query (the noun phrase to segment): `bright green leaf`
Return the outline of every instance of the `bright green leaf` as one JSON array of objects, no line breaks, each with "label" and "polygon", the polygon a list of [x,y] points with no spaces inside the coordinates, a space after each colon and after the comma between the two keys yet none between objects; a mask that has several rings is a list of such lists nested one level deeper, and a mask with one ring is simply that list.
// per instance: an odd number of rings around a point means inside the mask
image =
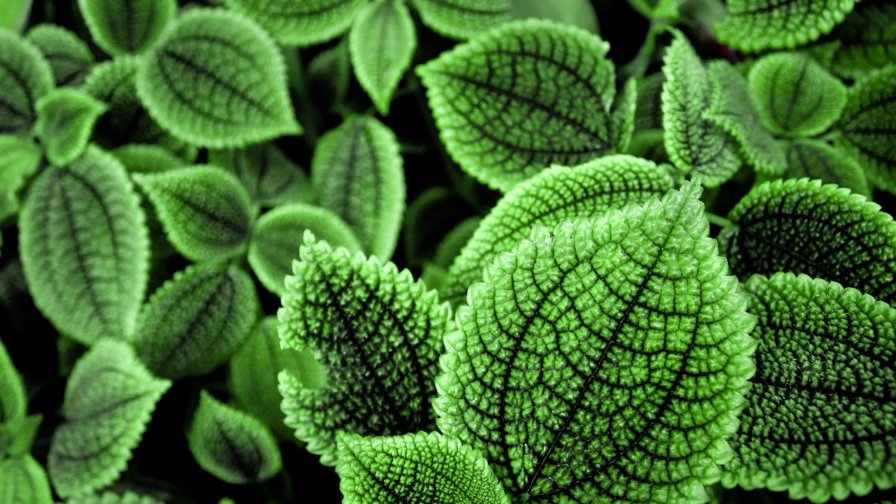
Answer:
[{"label": "bright green leaf", "polygon": [[125,53],[139,53],[145,51],[158,41],[163,31],[174,18],[177,11],[177,0],[77,0],[80,11],[96,44],[106,52],[113,56]]},{"label": "bright green leaf", "polygon": [[38,100],[36,108],[38,118],[34,126],[35,134],[42,144],[46,155],[50,163],[56,166],[65,166],[77,159],[83,152],[87,145],[97,119],[106,111],[106,105],[85,92],[72,88],[60,88],[51,91]]},{"label": "bright green leaf", "polygon": [[67,500],[65,504],[164,504],[163,502],[154,498],[147,496],[143,496],[130,492],[126,492],[120,495],[110,492],[105,493],[75,498]]},{"label": "bright green leaf", "polygon": [[29,133],[33,124],[36,120],[36,102],[54,86],[52,69],[44,57],[36,47],[11,30],[0,28],[0,89],[4,90],[0,96],[0,134],[8,134]]},{"label": "bright green leaf", "polygon": [[638,96],[636,79],[630,79],[625,85],[615,99],[611,116],[613,137],[613,145],[615,150],[619,152],[625,152],[628,148],[634,132],[635,127],[637,100]]},{"label": "bright green leaf", "polygon": [[304,171],[271,143],[260,145],[254,145],[241,150],[210,151],[209,156],[209,164],[217,165],[232,172],[239,178],[254,201],[266,206],[301,202],[308,182]]},{"label": "bright green leaf", "polygon": [[[27,400],[22,380],[9,356],[5,347],[0,340],[0,424],[25,417],[27,410]],[[0,451],[0,458],[2,458],[2,451]]]},{"label": "bright green leaf", "polygon": [[590,0],[554,0],[547,2],[543,0],[510,0],[510,16],[515,19],[538,18],[552,20],[576,26],[596,34],[599,33],[599,25],[594,6]]},{"label": "bright green leaf", "polygon": [[628,0],[632,7],[646,17],[651,19],[676,18],[679,14],[679,8],[686,0]]},{"label": "bright green leaf", "polygon": [[[22,416],[10,420],[0,421],[0,460],[6,456],[17,457],[30,453],[33,444],[39,428],[43,419],[42,415],[31,415],[26,417]],[[0,396],[0,402],[6,400]],[[0,394],[5,393],[0,389]],[[4,387],[4,384],[0,384],[0,387]],[[0,403],[0,407],[4,406]]]},{"label": "bright green leaf", "polygon": [[69,30],[53,24],[38,24],[31,28],[25,38],[34,45],[44,56],[52,70],[57,86],[80,85],[94,62],[94,57],[86,43]]},{"label": "bright green leaf", "polygon": [[53,500],[46,474],[43,468],[32,456],[27,454],[20,457],[11,458],[4,460],[0,460],[0,496],[0,502],[7,504],[53,504]]},{"label": "bright green leaf", "polygon": [[785,176],[789,178],[797,178],[806,177],[821,180],[828,183],[833,183],[869,197],[871,192],[862,167],[848,154],[819,140],[807,139],[802,139],[791,142],[787,150],[788,169]]},{"label": "bright green leaf", "polygon": [[42,159],[42,153],[40,147],[30,138],[24,136],[6,135],[0,135],[0,221],[17,214],[20,207],[19,191],[23,188],[26,182],[37,169]]},{"label": "bright green leaf", "polygon": [[857,5],[854,11],[832,33],[834,48],[829,67],[835,74],[852,79],[859,79],[874,70],[896,62],[896,5],[888,0],[865,0]]},{"label": "bright green leaf", "polygon": [[412,0],[424,23],[439,34],[456,39],[466,39],[489,30],[510,19],[510,10],[511,0]]},{"label": "bright green leaf", "polygon": [[168,150],[156,145],[148,144],[127,144],[116,149],[111,152],[125,167],[129,173],[155,173],[180,168],[185,166],[184,161],[177,157]]},{"label": "bright green leaf", "polygon": [[253,19],[270,33],[280,44],[306,46],[322,43],[334,38],[349,28],[361,7],[366,4],[368,0],[305,0],[285,3],[281,0],[224,0],[228,7]]}]

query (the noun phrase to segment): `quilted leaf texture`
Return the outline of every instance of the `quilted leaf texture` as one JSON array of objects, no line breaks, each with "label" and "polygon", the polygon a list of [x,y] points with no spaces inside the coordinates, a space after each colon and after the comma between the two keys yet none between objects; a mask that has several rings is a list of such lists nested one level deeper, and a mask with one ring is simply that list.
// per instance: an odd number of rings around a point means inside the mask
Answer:
[{"label": "quilted leaf texture", "polygon": [[836,46],[830,62],[830,68],[835,74],[852,79],[859,79],[874,70],[896,62],[896,5],[886,0],[865,0],[856,6],[855,10],[833,31]]},{"label": "quilted leaf texture", "polygon": [[828,33],[845,18],[858,0],[730,0],[727,3],[728,14],[722,21],[716,24],[715,29],[720,41],[738,50],[749,52],[757,52],[769,49],[790,49],[811,42]]},{"label": "quilted leaf texture", "polygon": [[613,64],[605,56],[609,46],[597,36],[580,29],[543,20],[526,20],[512,22],[445,53],[417,69],[426,88],[430,106],[447,151],[463,169],[487,185],[505,192],[518,183],[554,164],[575,165],[596,158],[613,150],[617,136],[612,130],[611,108],[615,95]]},{"label": "quilted leaf texture", "polygon": [[511,0],[412,0],[420,15],[423,22],[433,30],[445,36],[457,39],[468,39],[478,34],[489,30],[510,19]]},{"label": "quilted leaf texture", "polygon": [[437,294],[413,279],[407,270],[401,272],[392,264],[316,241],[307,233],[292,275],[286,278],[286,292],[281,298],[283,305],[278,313],[282,345],[298,350],[309,349],[327,371],[327,385],[322,388],[310,389],[291,373],[281,373],[279,385],[287,424],[312,453],[321,455],[321,462],[330,466],[336,462],[336,433],[341,431],[367,435],[394,435],[433,429],[435,419],[429,403],[435,395],[435,377],[438,372],[438,356],[444,348],[442,338],[452,326],[450,307],[439,302]]},{"label": "quilted leaf texture", "polygon": [[468,306],[458,309],[458,331],[448,334],[435,405],[440,431],[482,451],[513,500],[524,502],[705,502],[704,486],[720,480],[720,464],[732,456],[726,440],[737,428],[737,419],[754,365],[751,358],[755,344],[749,335],[754,323],[737,280],[728,274],[725,259],[719,256],[698,198],[700,187],[690,184],[664,197],[610,211],[595,219],[575,219],[551,232],[542,229],[490,266],[483,281],[471,289]]},{"label": "quilted leaf texture", "polygon": [[684,2],[684,0],[628,0],[631,5],[638,11],[645,16],[652,19],[673,18],[677,17],[679,12],[679,8]]},{"label": "quilted leaf texture", "polygon": [[145,218],[137,196],[123,166],[111,155],[90,145],[80,158],[64,169],[50,168],[42,172],[32,184],[19,216],[20,254],[29,289],[36,305],[58,330],[88,346],[103,337],[127,339],[132,333],[148,280],[149,243]]},{"label": "quilted leaf texture", "polygon": [[233,172],[243,184],[254,201],[264,206],[273,206],[290,203],[296,203],[302,200],[307,184],[307,176],[304,171],[283,154],[279,149],[272,144],[268,143],[237,150],[211,151],[209,155],[209,164],[219,166]]},{"label": "quilted leaf texture", "polygon": [[13,135],[0,135],[0,188],[0,221],[17,214],[20,207],[20,193],[26,182],[37,169],[42,160],[42,150],[32,139],[25,136]]},{"label": "quilted leaf texture", "polygon": [[238,267],[219,263],[192,265],[165,283],[151,296],[141,312],[134,344],[136,353],[148,368],[157,375],[173,379],[207,373],[228,359],[246,339],[256,319],[259,308],[254,285],[248,274]]},{"label": "quilted leaf texture", "polygon": [[719,236],[721,247],[727,256],[733,273],[744,280],[754,274],[768,275],[781,271],[806,274],[812,277],[837,282],[846,287],[852,287],[888,303],[896,302],[896,225],[890,215],[881,211],[879,206],[862,196],[831,184],[824,185],[820,180],[790,179],[764,183],[756,187],[736,205],[728,217],[736,226],[722,231]]},{"label": "quilted leaf texture", "polygon": [[397,242],[405,205],[405,183],[402,158],[399,152],[398,140],[392,131],[374,118],[358,116],[346,120],[342,125],[323,136],[318,143],[312,160],[311,183],[317,204],[334,212],[352,228],[366,252],[385,260],[391,257]]},{"label": "quilted leaf texture", "polygon": [[465,302],[468,288],[482,279],[483,271],[504,253],[512,251],[523,240],[529,237],[534,227],[543,227],[552,230],[566,220],[578,217],[595,217],[612,208],[618,208],[630,203],[644,202],[652,197],[661,196],[673,188],[673,180],[666,170],[649,161],[624,155],[615,155],[598,159],[573,168],[553,167],[517,186],[497,203],[476,230],[472,237],[451,265],[447,284],[442,291],[443,298],[456,305]]},{"label": "quilted leaf texture", "polygon": [[325,42],[336,37],[347,30],[358,13],[369,0],[304,0],[300,2],[294,2],[279,0],[225,0],[225,4],[231,9],[250,17],[270,33],[277,42],[286,45],[308,46]]},{"label": "quilted leaf texture", "polygon": [[0,28],[0,87],[3,91],[0,101],[0,134],[9,134],[30,133],[31,128],[36,119],[36,101],[54,87],[53,72],[46,59],[36,47],[11,30]]},{"label": "quilted leaf texture", "polygon": [[165,171],[186,166],[184,161],[177,157],[168,150],[153,144],[128,144],[116,149],[111,152],[125,167],[129,173],[152,173]]},{"label": "quilted leaf texture", "polygon": [[0,461],[0,501],[6,504],[53,504],[53,500],[46,474],[43,468],[31,455],[27,454],[19,457],[8,458]]},{"label": "quilted leaf texture", "polygon": [[824,502],[833,497],[840,501],[852,494],[865,495],[875,486],[884,489],[896,486],[896,404],[892,395],[896,384],[896,371],[892,364],[896,355],[896,311],[887,304],[839,284],[786,273],[778,273],[770,277],[754,276],[745,284],[751,296],[750,311],[759,318],[754,334],[759,343],[756,353],[757,371],[747,397],[748,405],[742,416],[740,429],[730,442],[738,455],[726,467],[723,482],[728,487],[738,484],[748,489],[760,487],[788,491],[791,499],[807,498],[813,502]]},{"label": "quilted leaf texture", "polygon": [[125,53],[139,53],[145,51],[158,41],[164,30],[175,17],[177,10],[177,0],[78,0],[78,5],[93,39],[105,52],[113,56]]},{"label": "quilted leaf texture", "polygon": [[454,439],[435,433],[416,433],[392,437],[364,437],[354,434],[340,435],[338,439],[340,463],[337,467],[344,504],[386,504],[398,500],[410,504],[510,504],[508,497],[483,456],[478,452]]},{"label": "quilted leaf texture", "polygon": [[189,448],[199,465],[208,472],[221,480],[234,484],[244,484],[262,481],[270,478],[282,469],[281,455],[276,440],[262,423],[250,415],[234,408],[223,404],[203,390],[188,434]]},{"label": "quilted leaf texture", "polygon": [[56,428],[51,444],[48,462],[50,478],[57,493],[64,498],[87,495],[115,481],[128,464],[132,451],[138,445],[157,402],[170,386],[170,381],[152,376],[134,354],[133,350],[123,342],[103,338],[76,363],[68,381],[62,411],[65,421]]},{"label": "quilted leaf texture", "polygon": [[105,492],[101,494],[79,497],[67,500],[65,504],[164,504],[163,502],[151,497],[139,495],[131,492],[126,492],[120,495],[110,492]]},{"label": "quilted leaf texture", "polygon": [[43,145],[46,156],[50,163],[56,166],[65,166],[80,157],[87,145],[97,119],[106,110],[107,106],[84,91],[71,88],[61,88],[50,91],[37,102],[38,119],[34,126],[34,132]]},{"label": "quilted leaf texture", "polygon": [[51,24],[38,24],[30,29],[26,36],[26,40],[32,43],[43,55],[50,66],[57,86],[80,85],[94,63],[94,57],[87,45],[72,32],[62,27]]},{"label": "quilted leaf texture", "polygon": [[249,195],[236,176],[218,167],[197,165],[158,173],[136,174],[133,179],[149,197],[172,245],[184,256],[195,261],[213,260],[231,257],[243,253],[247,244],[255,212]]},{"label": "quilted leaf texture", "polygon": [[263,30],[242,15],[219,9],[194,9],[180,16],[155,49],[149,53],[137,73],[137,90],[143,104],[157,122],[174,135],[196,145],[213,148],[239,147],[290,134],[299,134],[301,129],[294,117],[287,89],[285,68],[282,56],[275,44]]},{"label": "quilted leaf texture", "polygon": [[27,410],[27,401],[23,384],[21,379],[2,341],[0,341],[0,424],[25,417]]},{"label": "quilted leaf texture", "polygon": [[787,150],[788,169],[785,176],[789,178],[800,178],[805,177],[822,180],[827,183],[833,183],[849,189],[859,194],[870,196],[871,192],[863,168],[849,154],[822,141],[811,139],[802,139],[791,142]]}]

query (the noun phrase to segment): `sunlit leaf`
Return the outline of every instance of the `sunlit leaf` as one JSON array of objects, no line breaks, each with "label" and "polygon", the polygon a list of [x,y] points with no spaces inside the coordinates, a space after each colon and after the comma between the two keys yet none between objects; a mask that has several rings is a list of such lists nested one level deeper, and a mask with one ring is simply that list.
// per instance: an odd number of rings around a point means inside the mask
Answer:
[{"label": "sunlit leaf", "polygon": [[57,86],[78,85],[82,83],[94,61],[94,57],[87,45],[72,32],[60,26],[49,24],[37,24],[29,30],[26,37],[44,56],[52,70]]},{"label": "sunlit leaf", "polygon": [[353,20],[367,0],[305,0],[293,2],[284,2],[280,0],[224,0],[228,7],[253,19],[270,33],[280,44],[305,46],[321,43],[336,37],[349,28]]},{"label": "sunlit leaf", "polygon": [[114,55],[143,52],[154,44],[159,38],[163,31],[174,18],[177,10],[177,0],[77,0],[80,11],[96,44],[109,54]]},{"label": "sunlit leaf", "polygon": [[4,90],[0,96],[0,134],[9,134],[28,133],[36,119],[36,102],[54,86],[52,69],[40,51],[32,44],[10,30],[0,27],[0,89]]},{"label": "sunlit leaf", "polygon": [[34,131],[44,148],[45,154],[50,163],[56,166],[65,166],[80,157],[87,145],[97,119],[106,109],[106,105],[94,98],[86,92],[71,88],[61,88],[50,91],[37,102],[37,120],[34,126]]}]

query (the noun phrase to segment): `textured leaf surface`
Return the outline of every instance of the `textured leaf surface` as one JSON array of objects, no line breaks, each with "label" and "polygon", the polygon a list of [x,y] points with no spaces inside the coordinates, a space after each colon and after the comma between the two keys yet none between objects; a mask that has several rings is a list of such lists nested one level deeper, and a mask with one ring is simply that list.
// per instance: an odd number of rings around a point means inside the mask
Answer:
[{"label": "textured leaf surface", "polygon": [[78,85],[83,81],[94,62],[94,57],[87,45],[72,32],[62,27],[50,24],[38,24],[29,30],[26,37],[43,55],[50,66],[57,86]]},{"label": "textured leaf surface", "polygon": [[56,492],[63,497],[86,495],[113,482],[126,467],[132,451],[138,444],[158,400],[170,386],[170,381],[153,377],[139,361],[127,344],[104,338],[77,362],[67,384],[62,411],[65,421],[57,427],[52,440],[48,463],[49,474]]},{"label": "textured leaf surface", "polygon": [[642,14],[647,17],[652,19],[671,18],[677,17],[679,12],[679,8],[684,2],[684,0],[628,0],[631,5]]},{"label": "textured leaf surface", "polygon": [[425,24],[435,31],[445,36],[457,39],[466,39],[489,30],[510,19],[511,0],[412,0]]},{"label": "textured leaf surface", "polygon": [[[27,400],[22,380],[17,371],[2,341],[0,341],[0,424],[25,417],[27,410]],[[2,451],[0,451],[0,456],[2,456]]]},{"label": "textured leaf surface", "polygon": [[573,168],[554,167],[519,185],[501,199],[479,226],[468,243],[451,265],[448,283],[442,291],[443,297],[457,305],[465,300],[468,288],[481,279],[484,270],[502,254],[511,251],[539,225],[552,230],[564,221],[575,217],[596,217],[611,208],[618,208],[630,203],[638,203],[665,193],[673,188],[673,181],[666,171],[650,161],[621,155],[602,158]]},{"label": "textured leaf surface", "polygon": [[4,90],[0,98],[0,134],[28,133],[36,119],[36,101],[51,90],[54,84],[52,69],[38,49],[11,30],[0,28],[0,89]]},{"label": "textured leaf surface", "polygon": [[141,312],[134,346],[137,354],[150,370],[158,375],[174,379],[192,375],[205,374],[228,359],[246,339],[255,321],[259,307],[252,279],[239,267],[216,263],[190,266],[162,285],[150,298]]},{"label": "textured leaf surface", "polygon": [[351,252],[361,251],[361,246],[353,231],[337,215],[326,209],[305,204],[295,204],[277,207],[261,216],[253,228],[248,254],[248,261],[259,280],[270,291],[281,296],[285,289],[284,278],[292,272],[292,262],[297,258],[305,230],[309,230],[319,239],[327,242],[334,247],[344,247]]},{"label": "textured leaf surface", "polygon": [[754,188],[728,215],[737,226],[723,230],[719,239],[733,272],[744,281],[752,273],[768,275],[781,271],[806,274],[812,277],[838,282],[844,286],[855,288],[885,302],[896,303],[896,224],[890,216],[864,197],[830,184],[824,185],[819,180],[792,179],[765,183]]},{"label": "textured leaf surface", "polygon": [[352,228],[363,246],[365,251],[384,260],[391,257],[397,242],[405,204],[405,184],[402,158],[399,153],[398,141],[393,132],[377,120],[370,117],[353,117],[320,139],[312,159],[311,180],[316,202],[321,206],[334,212]]},{"label": "textured leaf surface", "polygon": [[635,131],[661,130],[663,128],[662,121],[662,91],[665,80],[665,75],[660,71],[638,79],[635,118]]},{"label": "textured leaf surface", "polygon": [[154,44],[159,38],[163,31],[174,18],[177,10],[177,0],[78,0],[80,11],[95,42],[106,52],[111,55],[143,52]]},{"label": "textured leaf surface", "polygon": [[394,435],[433,429],[435,419],[429,403],[435,394],[435,377],[438,371],[438,356],[443,348],[442,337],[451,325],[451,310],[420,282],[414,282],[408,271],[398,272],[394,264],[352,253],[343,248],[334,249],[325,242],[316,242],[306,233],[306,240],[294,265],[294,275],[286,278],[286,292],[281,298],[283,305],[278,314],[282,343],[297,350],[308,348],[327,370],[327,386],[320,389],[309,389],[290,373],[280,374],[280,388],[287,425],[294,429],[297,438],[308,443],[307,450],[320,455],[323,463],[332,465],[336,460],[335,436],[338,430],[365,435]]},{"label": "textured leaf surface", "polygon": [[20,206],[20,191],[24,186],[26,182],[37,169],[42,159],[42,152],[39,146],[31,139],[25,136],[11,135],[0,135],[0,221],[18,213]]},{"label": "textured leaf surface", "polygon": [[848,154],[821,141],[810,139],[803,139],[792,142],[787,149],[788,168],[785,176],[789,178],[797,178],[806,177],[836,184],[863,195],[870,196],[871,192],[862,167]]},{"label": "textured leaf surface", "polygon": [[889,488],[896,485],[896,403],[892,392],[896,389],[896,369],[892,366],[896,353],[896,311],[887,304],[836,283],[785,273],[779,273],[769,278],[754,275],[746,284],[751,297],[750,311],[759,318],[754,334],[759,343],[756,354],[757,369],[738,432],[730,441],[738,455],[727,467],[723,482],[728,486],[739,484],[746,488],[766,487],[775,490],[788,490],[791,499],[809,498],[812,502],[824,502],[833,497],[841,501],[852,493],[864,495],[874,487]]},{"label": "textured leaf surface", "polygon": [[229,257],[242,253],[248,241],[254,215],[250,197],[240,182],[234,175],[216,167],[206,166],[193,166],[151,174],[136,174],[134,179],[151,201],[171,243],[184,256],[195,261],[211,260]]},{"label": "textured leaf surface", "polygon": [[234,173],[239,178],[254,201],[266,206],[273,206],[289,203],[296,203],[302,200],[307,184],[307,177],[304,171],[283,154],[274,144],[262,144],[238,150],[213,151],[209,152],[209,163],[226,169]]},{"label": "textured leaf surface", "polygon": [[509,504],[509,499],[486,461],[480,453],[454,439],[434,433],[418,433],[392,437],[364,437],[348,433],[339,437],[339,464],[337,470],[340,477],[340,487],[346,504],[376,504],[395,501],[436,504]]},{"label": "textured leaf surface", "polygon": [[886,0],[865,0],[856,6],[855,10],[833,32],[836,48],[832,56],[830,67],[835,74],[852,79],[859,79],[874,70],[896,62],[896,5]]},{"label": "textured leaf surface", "polygon": [[458,331],[448,335],[435,404],[440,431],[482,451],[512,497],[521,501],[592,502],[598,499],[643,502],[686,502],[706,500],[704,486],[720,479],[718,464],[731,457],[726,438],[735,431],[748,379],[753,373],[752,317],[746,313],[746,301],[709,234],[696,186],[690,185],[663,198],[605,213],[601,218],[575,220],[551,232],[541,230],[488,269],[485,282],[472,287],[468,306],[458,310]]},{"label": "textured leaf surface", "polygon": [[61,88],[50,91],[37,102],[38,119],[34,127],[34,132],[43,145],[47,159],[55,166],[64,166],[75,160],[84,152],[98,117],[106,110],[106,105],[94,98],[86,92],[71,88]]},{"label": "textured leaf surface", "polygon": [[463,169],[487,185],[505,191],[552,164],[576,165],[609,152],[615,147],[610,110],[615,95],[613,66],[605,56],[609,46],[598,37],[579,29],[546,21],[528,20],[509,23],[496,30],[445,53],[418,69],[426,87],[430,106],[447,150]]},{"label": "textured leaf surface", "polygon": [[42,172],[31,187],[19,218],[21,260],[30,291],[38,308],[60,331],[88,346],[102,337],[125,339],[131,335],[148,279],[149,246],[145,218],[136,195],[124,169],[114,157],[91,145],[81,157],[65,169],[51,168]]},{"label": "textured leaf surface", "polygon": [[297,2],[284,2],[280,0],[224,0],[228,7],[253,19],[270,33],[280,44],[306,46],[325,42],[337,36],[348,29],[361,7],[366,4],[368,0],[305,0]]},{"label": "textured leaf surface", "polygon": [[174,135],[194,144],[215,148],[238,147],[289,134],[298,134],[301,130],[295,119],[287,90],[285,68],[280,52],[264,31],[243,16],[227,11],[212,9],[194,9],[179,18],[140,67],[137,74],[137,91],[143,103],[157,122]]},{"label": "textured leaf surface", "polygon": [[129,173],[151,173],[160,172],[183,167],[185,166],[185,162],[166,149],[153,144],[128,144],[114,150],[112,153],[125,167]]},{"label": "textured leaf surface", "polygon": [[110,492],[106,492],[101,494],[80,497],[67,500],[65,504],[164,504],[163,502],[148,496],[143,496],[130,492],[126,492],[120,495]]},{"label": "textured leaf surface", "polygon": [[52,504],[53,500],[46,474],[44,470],[36,460],[29,454],[18,457],[0,460],[0,500],[5,504]]}]

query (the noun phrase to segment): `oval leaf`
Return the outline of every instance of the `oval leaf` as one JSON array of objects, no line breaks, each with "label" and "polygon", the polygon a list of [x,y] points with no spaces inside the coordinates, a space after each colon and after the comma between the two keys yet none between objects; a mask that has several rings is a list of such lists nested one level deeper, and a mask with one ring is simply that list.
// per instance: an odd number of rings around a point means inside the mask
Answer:
[{"label": "oval leaf", "polygon": [[78,0],[80,11],[95,42],[107,53],[114,56],[124,53],[140,53],[151,47],[159,38],[163,31],[174,18],[177,10],[177,0]]},{"label": "oval leaf", "polygon": [[275,206],[281,204],[301,202],[308,182],[304,171],[271,143],[260,145],[255,145],[239,150],[211,151],[209,155],[209,163],[227,169],[237,176],[250,194],[253,200],[264,206]]},{"label": "oval leaf", "polygon": [[42,160],[42,152],[40,146],[31,139],[25,136],[11,135],[0,135],[0,221],[17,214],[20,207],[19,193],[37,169]]},{"label": "oval leaf", "polygon": [[821,180],[828,183],[833,183],[863,195],[870,196],[871,192],[862,167],[848,154],[821,141],[812,139],[802,139],[790,143],[787,152],[788,169],[785,176],[789,178],[797,178],[806,177]]},{"label": "oval leaf", "polygon": [[80,85],[94,62],[94,58],[87,44],[70,31],[62,27],[50,24],[38,24],[30,29],[26,36],[26,40],[32,43],[44,56],[51,68],[57,86]]},{"label": "oval leaf", "polygon": [[106,105],[98,101],[86,92],[71,88],[61,88],[50,91],[37,102],[38,119],[34,127],[35,134],[42,144],[47,158],[52,165],[65,166],[79,157],[83,152],[93,131],[94,125],[99,117],[106,109]]},{"label": "oval leaf", "polygon": [[10,458],[0,461],[0,502],[7,504],[53,504],[53,500],[46,474],[44,470],[32,456],[27,454],[20,457]]},{"label": "oval leaf", "polygon": [[896,63],[896,5],[888,0],[865,0],[857,5],[854,11],[831,33],[836,47],[831,58],[830,67],[835,74],[846,78],[859,79],[879,68]]},{"label": "oval leaf", "polygon": [[156,145],[146,144],[128,144],[114,150],[112,153],[125,167],[129,173],[156,173],[183,167],[185,163],[169,151]]},{"label": "oval leaf", "polygon": [[38,49],[11,30],[0,28],[0,88],[4,91],[0,96],[0,134],[30,133],[31,128],[36,119],[36,102],[54,86],[52,69]]},{"label": "oval leaf", "polygon": [[488,30],[510,19],[511,0],[412,0],[420,15],[423,22],[433,30],[445,36],[457,39],[466,39]]},{"label": "oval leaf", "polygon": [[[0,341],[0,425],[15,420],[23,418],[27,412],[27,399],[25,395],[24,385],[2,341]],[[4,454],[0,451],[0,458]]]},{"label": "oval leaf", "polygon": [[306,46],[325,42],[339,35],[348,28],[359,11],[367,2],[367,0],[304,0],[297,2],[285,2],[278,0],[224,0],[228,7],[251,18],[268,31],[280,44]]}]

